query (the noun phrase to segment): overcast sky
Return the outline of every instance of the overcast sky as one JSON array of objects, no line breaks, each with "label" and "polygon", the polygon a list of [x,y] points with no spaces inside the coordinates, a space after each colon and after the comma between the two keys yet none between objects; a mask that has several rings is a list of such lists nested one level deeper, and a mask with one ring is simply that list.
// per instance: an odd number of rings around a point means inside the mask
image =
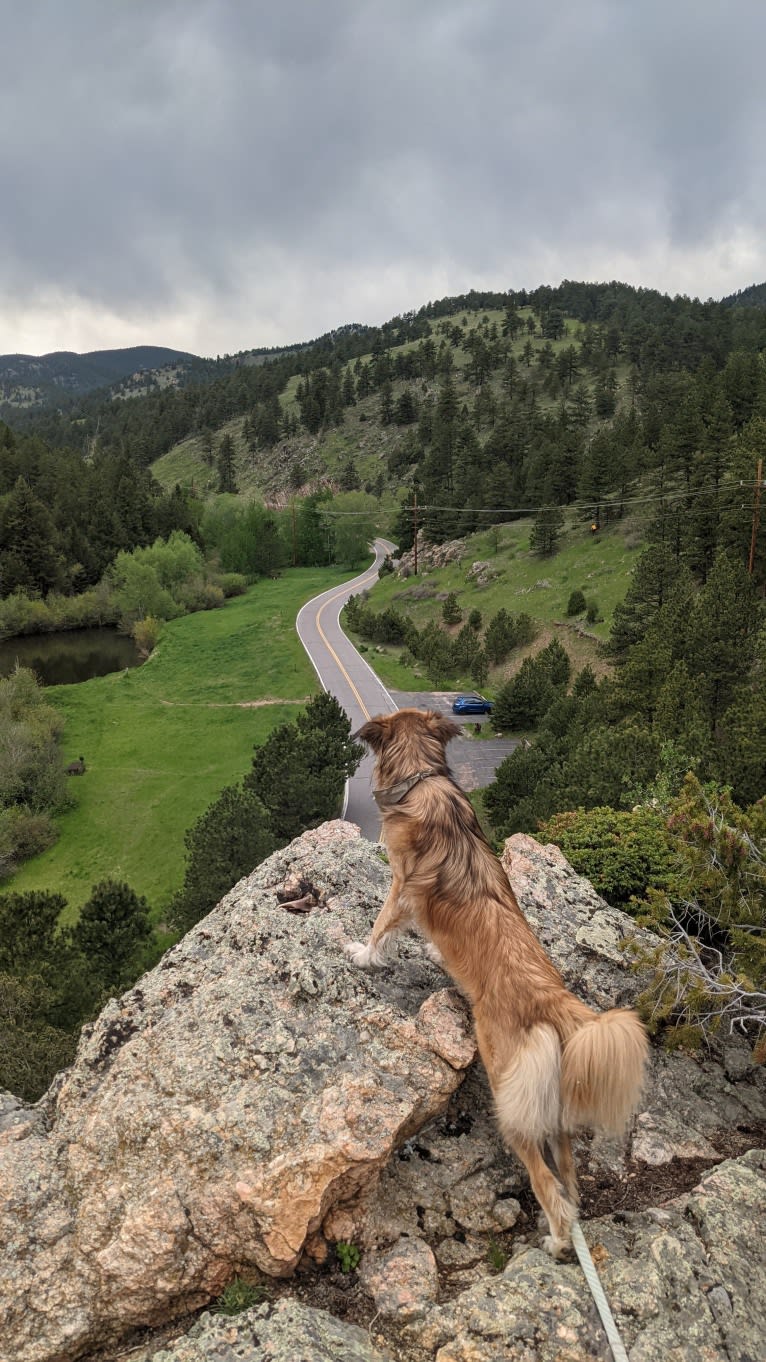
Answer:
[{"label": "overcast sky", "polygon": [[485,287],[501,290],[576,279],[618,279],[671,292],[713,298],[766,279],[766,101],[763,90],[766,19],[765,0],[374,0],[27,0],[0,0],[2,67],[0,82],[0,353],[83,350],[152,342],[209,354],[306,339],[347,321],[377,322],[445,294]]}]

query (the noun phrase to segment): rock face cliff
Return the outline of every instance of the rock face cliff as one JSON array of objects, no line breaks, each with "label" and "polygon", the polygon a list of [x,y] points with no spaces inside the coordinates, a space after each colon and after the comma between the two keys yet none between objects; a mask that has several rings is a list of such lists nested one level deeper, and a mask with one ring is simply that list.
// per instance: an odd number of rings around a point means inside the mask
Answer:
[{"label": "rock face cliff", "polygon": [[[301,837],[246,878],[131,991],[110,1004],[83,1036],[74,1064],[35,1108],[0,1104],[0,1356],[14,1362],[59,1362],[114,1348],[140,1328],[159,1326],[208,1304],[236,1273],[252,1271],[295,1281],[236,1322],[203,1318],[186,1337],[140,1353],[160,1359],[394,1357],[460,1362],[479,1357],[607,1359],[607,1346],[578,1268],[551,1263],[542,1253],[522,1171],[499,1146],[464,1004],[413,937],[401,945],[399,965],[368,976],[346,962],[342,942],[365,936],[391,879],[384,857],[349,824],[334,822]],[[590,1184],[601,1191],[597,1209],[617,1212],[586,1223],[634,1359],[755,1359],[766,1323],[756,1260],[764,1245],[765,1160],[758,1154],[722,1161],[764,1138],[766,1115],[763,1075],[749,1067],[746,1049],[732,1044],[716,1059],[656,1053],[645,1105],[626,1149],[582,1149],[586,1219]],[[572,987],[598,1008],[629,1000],[638,987],[619,942],[633,924],[605,904],[554,849],[517,836],[506,846],[505,865],[527,914]],[[352,1292],[357,1320],[375,1320],[374,1337],[294,1298],[327,1272],[328,1242],[352,1241],[364,1254]],[[644,1174],[671,1190],[676,1167],[699,1186],[659,1209],[620,1211]],[[296,876],[311,884],[318,907],[298,913],[278,901],[278,890]],[[503,1273],[486,1260],[492,1242],[512,1255]]]}]

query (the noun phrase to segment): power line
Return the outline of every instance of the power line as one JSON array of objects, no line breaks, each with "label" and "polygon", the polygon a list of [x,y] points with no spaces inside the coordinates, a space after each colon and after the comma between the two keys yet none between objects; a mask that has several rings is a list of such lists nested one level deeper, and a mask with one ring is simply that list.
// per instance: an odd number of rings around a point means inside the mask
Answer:
[{"label": "power line", "polygon": [[752,487],[749,482],[739,481],[729,483],[707,484],[698,488],[693,492],[682,490],[675,492],[665,492],[647,496],[621,497],[615,492],[606,492],[599,496],[594,496],[586,500],[561,503],[543,503],[533,506],[511,508],[505,507],[483,508],[446,506],[429,504],[422,506],[420,510],[450,511],[460,514],[535,514],[542,509],[589,510],[598,504],[611,507],[644,504],[650,502],[684,499],[692,500],[711,491],[743,491]]},{"label": "power line", "polygon": [[[559,509],[563,511],[590,511],[596,504],[610,508],[678,500],[691,501],[709,493],[750,492],[753,484],[748,481],[738,481],[704,484],[693,491],[685,490],[630,497],[622,497],[612,491],[586,500],[561,503],[542,503],[534,506],[481,508],[427,503],[417,504],[418,515],[433,511],[446,512],[457,515],[533,515],[542,509]],[[375,508],[364,511],[349,511],[325,509],[319,507],[320,514],[337,518],[370,518],[375,516]],[[402,505],[385,513],[397,514]]]}]

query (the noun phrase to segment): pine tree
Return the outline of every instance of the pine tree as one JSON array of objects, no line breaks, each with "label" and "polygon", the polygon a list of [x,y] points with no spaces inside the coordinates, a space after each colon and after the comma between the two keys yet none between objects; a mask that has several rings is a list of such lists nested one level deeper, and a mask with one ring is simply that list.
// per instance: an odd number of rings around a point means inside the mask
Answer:
[{"label": "pine tree", "polygon": [[418,406],[410,387],[405,387],[394,405],[393,414],[393,421],[399,425],[410,425],[418,420]]},{"label": "pine tree", "polygon": [[66,901],[61,895],[45,891],[25,891],[0,895],[0,971],[19,976],[39,970],[40,966],[54,961],[58,951],[58,923],[62,913],[66,908]]},{"label": "pine tree", "polygon": [[636,564],[631,582],[624,601],[615,608],[612,627],[606,650],[615,663],[621,663],[626,659],[629,649],[644,636],[650,622],[659,611],[672,587],[676,584],[681,574],[681,568],[676,558],[663,545],[654,545],[643,552]]},{"label": "pine tree", "polygon": [[268,811],[270,827],[279,842],[287,841],[309,828],[338,815],[345,781],[355,770],[364,750],[351,740],[349,719],[333,696],[323,693],[312,700],[295,724],[281,724],[255,752],[251,770],[245,778],[245,788],[257,794]]},{"label": "pine tree", "polygon": [[140,949],[148,943],[152,934],[147,901],[138,895],[124,882],[105,880],[94,885],[89,898],[82,908],[77,922],[71,933],[71,941],[82,953],[97,976],[110,989],[130,981],[130,964],[135,961]]},{"label": "pine tree", "polygon": [[380,402],[379,417],[382,425],[390,425],[394,418],[394,409],[392,391],[392,387],[390,379],[386,378],[380,386]]},{"label": "pine tree", "polygon": [[354,377],[350,366],[346,368],[342,385],[342,398],[344,406],[348,407],[356,404],[356,395]]},{"label": "pine tree", "polygon": [[743,565],[720,553],[714,563],[705,586],[697,595],[690,617],[686,645],[687,660],[691,674],[699,677],[708,712],[712,732],[732,701],[738,685],[750,670],[757,649],[759,612],[752,584]]},{"label": "pine tree", "polygon": [[484,648],[490,662],[496,665],[504,662],[516,641],[516,637],[513,619],[505,608],[501,608],[492,618],[488,624],[484,640]]},{"label": "pine tree", "polygon": [[462,619],[462,611],[458,603],[456,594],[450,591],[443,603],[442,610],[442,618],[447,625],[452,625],[460,623]]},{"label": "pine tree", "polygon": [[34,493],[23,477],[19,477],[11,491],[0,505],[0,586],[3,596],[18,588],[43,593],[64,586],[66,579],[66,571],[59,545],[59,537],[50,511]]},{"label": "pine tree", "polygon": [[543,506],[536,514],[530,540],[530,547],[531,551],[542,556],[550,556],[555,553],[558,547],[564,522],[564,513],[560,506]]},{"label": "pine tree", "polygon": [[719,763],[719,778],[732,788],[733,797],[740,806],[747,806],[762,800],[766,786],[766,687],[756,682],[739,687],[733,702],[723,715],[716,743],[716,752]]},{"label": "pine tree", "polygon": [[250,872],[276,848],[278,842],[271,828],[267,811],[256,793],[238,786],[226,787],[187,833],[185,839],[187,854],[183,887],[174,898],[169,914],[171,922],[182,931],[186,931],[208,913],[238,880]]},{"label": "pine tree", "polygon": [[218,490],[222,493],[237,493],[234,462],[235,455],[232,437],[227,433],[223,438],[219,447],[217,463],[219,482]]}]

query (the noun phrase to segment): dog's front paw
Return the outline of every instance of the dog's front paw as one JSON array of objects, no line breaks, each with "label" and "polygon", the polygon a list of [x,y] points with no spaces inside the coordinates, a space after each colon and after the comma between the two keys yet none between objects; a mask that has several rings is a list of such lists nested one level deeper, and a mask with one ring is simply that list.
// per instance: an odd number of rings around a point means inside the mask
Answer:
[{"label": "dog's front paw", "polygon": [[343,948],[346,955],[358,968],[369,969],[377,964],[376,953],[372,945],[356,941],[345,943]]},{"label": "dog's front paw", "polygon": [[438,947],[431,941],[426,941],[424,947],[426,955],[431,962],[440,967],[444,968],[444,962],[442,954]]}]

